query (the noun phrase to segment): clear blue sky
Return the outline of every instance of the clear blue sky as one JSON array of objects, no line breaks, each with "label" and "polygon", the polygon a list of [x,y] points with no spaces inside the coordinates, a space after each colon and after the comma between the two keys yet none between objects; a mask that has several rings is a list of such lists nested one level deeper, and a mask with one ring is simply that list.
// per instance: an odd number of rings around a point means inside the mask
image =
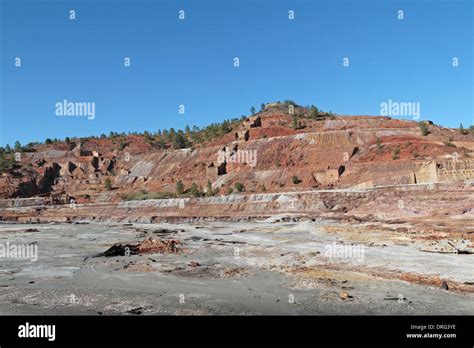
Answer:
[{"label": "clear blue sky", "polygon": [[[313,104],[324,110],[344,114],[380,114],[380,103],[389,100],[421,103],[421,117],[446,126],[458,127],[461,122],[466,126],[473,124],[473,0],[432,1],[422,0],[334,0],[328,1],[292,0],[201,0],[182,1],[106,0],[80,1],[0,0],[1,90],[1,130],[0,146],[20,140],[22,144],[53,138],[107,134],[111,131],[154,131],[165,128],[183,128],[186,124],[199,126],[248,113],[252,104],[258,109],[262,102],[291,99],[302,105]],[[55,103],[62,100],[96,102],[96,115],[94,121],[83,117],[59,117],[55,115]],[[122,63],[125,56],[131,57],[131,68],[125,68]],[[179,9],[186,10],[186,20],[178,20]],[[342,64],[343,57],[350,57],[350,67],[344,68]],[[452,68],[452,57],[459,57],[459,68]],[[177,113],[180,103],[187,107],[184,116]],[[15,57],[21,57],[22,68],[14,67]],[[240,57],[240,68],[233,67],[233,57]],[[71,21],[68,14],[71,9],[76,10],[76,19]],[[295,10],[295,20],[288,20],[288,10]],[[404,10],[404,20],[397,20],[398,9]]]}]

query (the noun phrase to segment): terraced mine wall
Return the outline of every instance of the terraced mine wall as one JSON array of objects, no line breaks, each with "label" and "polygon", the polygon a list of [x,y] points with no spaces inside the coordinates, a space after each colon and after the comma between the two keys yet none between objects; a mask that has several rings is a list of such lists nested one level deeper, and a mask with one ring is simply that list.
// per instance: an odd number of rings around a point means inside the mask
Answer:
[{"label": "terraced mine wall", "polygon": [[[439,183],[460,182],[466,180],[474,179],[474,161],[470,159],[461,159],[459,160],[447,159],[410,162],[400,162],[373,164],[369,167],[364,163],[348,164],[345,168],[345,173],[340,182],[342,187],[365,188],[369,188],[379,186],[411,184],[422,184]],[[353,185],[354,182],[358,184]]]},{"label": "terraced mine wall", "polygon": [[49,199],[40,197],[35,198],[13,199],[0,199],[0,209],[9,208],[19,208],[24,207],[41,206],[46,205],[49,201]]},{"label": "terraced mine wall", "polygon": [[169,220],[182,220],[205,219],[242,220],[264,218],[279,215],[301,216],[310,218],[352,216],[366,218],[395,219],[409,217],[418,217],[438,215],[444,218],[456,216],[463,218],[472,217],[472,209],[474,201],[474,183],[470,182],[456,183],[398,186],[356,190],[334,190],[223,196],[204,198],[163,199],[155,200],[129,201],[114,203],[100,203],[48,206],[41,205],[4,208],[0,209],[0,217],[2,221],[28,222],[105,221],[150,223]]},{"label": "terraced mine wall", "polygon": [[466,180],[474,178],[474,160],[470,159],[464,159],[455,161],[451,160],[439,161],[436,164],[437,175],[440,182],[448,182],[453,181]]}]

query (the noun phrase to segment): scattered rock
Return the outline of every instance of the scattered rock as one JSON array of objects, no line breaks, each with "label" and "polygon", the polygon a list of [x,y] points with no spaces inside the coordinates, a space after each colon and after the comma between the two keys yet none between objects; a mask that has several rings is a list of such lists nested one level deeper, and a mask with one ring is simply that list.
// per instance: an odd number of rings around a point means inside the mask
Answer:
[{"label": "scattered rock", "polygon": [[134,255],[138,253],[138,247],[137,245],[125,244],[126,245],[119,244],[115,244],[104,252],[97,255],[95,256],[98,257],[103,256],[107,257],[120,256],[127,256]]},{"label": "scattered rock", "polygon": [[[171,234],[179,232],[176,230],[163,229],[160,229],[152,231],[153,234]],[[146,231],[144,232],[148,232],[150,231]]]},{"label": "scattered rock", "polygon": [[[406,298],[402,296],[403,297],[385,297],[384,300],[388,300],[399,301],[399,302],[401,301],[405,301],[408,299]],[[411,303],[410,301],[409,303]]]},{"label": "scattered rock", "polygon": [[138,315],[142,314],[143,307],[139,307],[135,308],[131,310],[127,311],[127,313]]},{"label": "scattered rock", "polygon": [[345,300],[349,298],[353,298],[353,296],[352,296],[347,292],[344,291],[340,293],[339,296],[342,300]]},{"label": "scattered rock", "polygon": [[198,267],[202,265],[200,263],[195,261],[191,261],[189,264],[190,267]]},{"label": "scattered rock", "polygon": [[223,277],[228,278],[228,277],[232,277],[238,275],[243,275],[248,273],[248,272],[245,268],[241,267],[238,267],[234,268],[229,268],[224,270],[223,273]]}]

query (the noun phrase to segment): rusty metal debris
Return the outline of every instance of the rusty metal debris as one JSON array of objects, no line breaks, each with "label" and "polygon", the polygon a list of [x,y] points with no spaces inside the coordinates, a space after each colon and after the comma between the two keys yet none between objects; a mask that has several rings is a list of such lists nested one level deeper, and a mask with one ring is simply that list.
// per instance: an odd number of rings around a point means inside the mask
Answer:
[{"label": "rusty metal debris", "polygon": [[138,253],[177,253],[179,250],[178,246],[181,242],[177,240],[155,240],[151,239],[146,240],[142,242],[137,245],[138,249]]},{"label": "rusty metal debris", "polygon": [[98,254],[92,257],[100,257],[127,256],[148,253],[177,253],[179,250],[178,246],[181,242],[177,240],[153,240],[151,238],[137,244],[115,244],[104,252]]}]

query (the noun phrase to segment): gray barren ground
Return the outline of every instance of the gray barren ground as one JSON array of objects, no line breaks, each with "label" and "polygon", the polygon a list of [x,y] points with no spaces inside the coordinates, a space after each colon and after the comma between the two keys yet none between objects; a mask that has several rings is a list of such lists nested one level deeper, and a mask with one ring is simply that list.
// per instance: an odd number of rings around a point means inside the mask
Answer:
[{"label": "gray barren ground", "polygon": [[[24,225],[0,224],[0,243],[37,244],[39,260],[2,259],[0,266],[0,314],[130,314],[239,315],[268,314],[474,314],[474,255],[436,252],[445,244],[426,243],[422,238],[408,238],[381,223],[350,224],[329,220],[284,221],[283,216],[265,220],[249,222],[220,222],[141,224],[61,224],[57,223]],[[128,256],[90,257],[106,250],[116,243],[133,244],[150,238],[154,240],[176,240],[180,242],[177,253],[148,253]],[[352,255],[344,254],[344,246],[354,246]],[[444,281],[448,286],[447,290],[439,287]]]}]

